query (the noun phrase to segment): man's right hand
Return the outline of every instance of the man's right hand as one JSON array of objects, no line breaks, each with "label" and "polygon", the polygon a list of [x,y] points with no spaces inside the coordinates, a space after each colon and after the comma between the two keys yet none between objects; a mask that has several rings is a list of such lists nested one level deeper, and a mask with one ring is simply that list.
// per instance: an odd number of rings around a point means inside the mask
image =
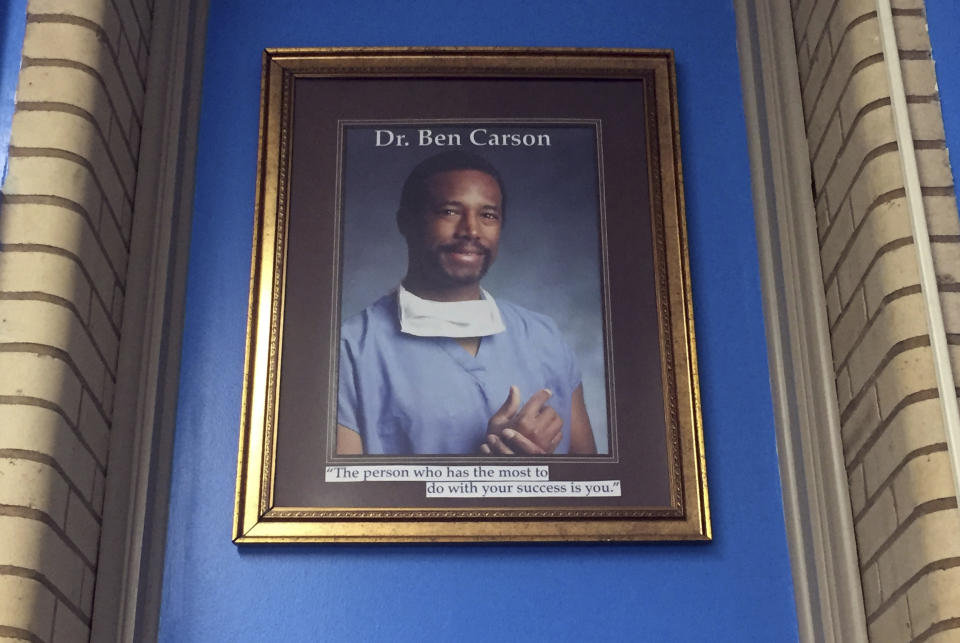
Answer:
[{"label": "man's right hand", "polygon": [[489,420],[486,441],[479,449],[485,454],[501,455],[524,454],[548,454],[553,452],[563,437],[563,420],[555,410],[546,404],[553,392],[545,388],[535,393],[520,409],[520,398],[519,389],[515,386],[511,386],[506,401]]}]

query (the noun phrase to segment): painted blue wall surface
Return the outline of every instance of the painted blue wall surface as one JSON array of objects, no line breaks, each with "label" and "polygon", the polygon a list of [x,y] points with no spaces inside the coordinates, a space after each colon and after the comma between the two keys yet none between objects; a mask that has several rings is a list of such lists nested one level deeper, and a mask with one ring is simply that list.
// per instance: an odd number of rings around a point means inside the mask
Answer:
[{"label": "painted blue wall surface", "polygon": [[23,40],[26,22],[26,0],[3,0],[0,4],[0,187],[6,176],[9,143],[16,90],[20,67]]},{"label": "painted blue wall surface", "polygon": [[[308,3],[213,0],[209,20],[181,385],[161,619],[162,641],[535,640],[796,641],[797,629],[783,519],[763,327],[732,3],[661,0],[585,3],[565,1],[399,2]],[[239,417],[256,166],[261,51],[265,46],[498,45],[673,48],[676,52],[687,209],[714,542],[685,544],[235,547],[230,541]]]},{"label": "painted blue wall surface", "polygon": [[956,0],[926,0],[926,12],[937,79],[946,133],[946,140],[951,160],[955,187],[960,176],[960,36],[960,3]]}]

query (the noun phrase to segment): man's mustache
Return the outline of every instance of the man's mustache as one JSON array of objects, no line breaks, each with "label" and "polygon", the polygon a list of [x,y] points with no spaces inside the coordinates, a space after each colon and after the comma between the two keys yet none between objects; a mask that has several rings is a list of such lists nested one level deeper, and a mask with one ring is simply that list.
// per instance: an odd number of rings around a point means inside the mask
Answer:
[{"label": "man's mustache", "polygon": [[440,246],[439,247],[440,252],[462,253],[475,253],[489,256],[490,252],[489,248],[480,243],[466,241],[464,242],[453,243]]}]

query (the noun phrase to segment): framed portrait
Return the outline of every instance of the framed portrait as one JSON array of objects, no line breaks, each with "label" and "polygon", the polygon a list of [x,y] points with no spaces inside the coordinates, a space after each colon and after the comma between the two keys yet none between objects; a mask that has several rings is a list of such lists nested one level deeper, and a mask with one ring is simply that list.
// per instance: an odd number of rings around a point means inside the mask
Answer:
[{"label": "framed portrait", "polygon": [[362,49],[274,49],[264,52],[256,210],[233,539],[238,543],[287,542],[605,540],[709,540],[711,536],[682,188],[674,63],[671,51],[550,49]]}]

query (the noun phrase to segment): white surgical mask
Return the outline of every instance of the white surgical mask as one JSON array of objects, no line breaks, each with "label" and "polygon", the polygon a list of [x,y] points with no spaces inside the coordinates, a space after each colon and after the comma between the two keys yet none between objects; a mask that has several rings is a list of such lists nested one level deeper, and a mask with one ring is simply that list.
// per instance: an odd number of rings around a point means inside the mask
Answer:
[{"label": "white surgical mask", "polygon": [[445,302],[426,300],[416,296],[401,285],[398,288],[398,303],[401,331],[408,334],[424,337],[447,337],[454,338],[483,337],[503,332],[505,328],[498,308],[492,296],[481,288],[483,299],[467,301]]}]

